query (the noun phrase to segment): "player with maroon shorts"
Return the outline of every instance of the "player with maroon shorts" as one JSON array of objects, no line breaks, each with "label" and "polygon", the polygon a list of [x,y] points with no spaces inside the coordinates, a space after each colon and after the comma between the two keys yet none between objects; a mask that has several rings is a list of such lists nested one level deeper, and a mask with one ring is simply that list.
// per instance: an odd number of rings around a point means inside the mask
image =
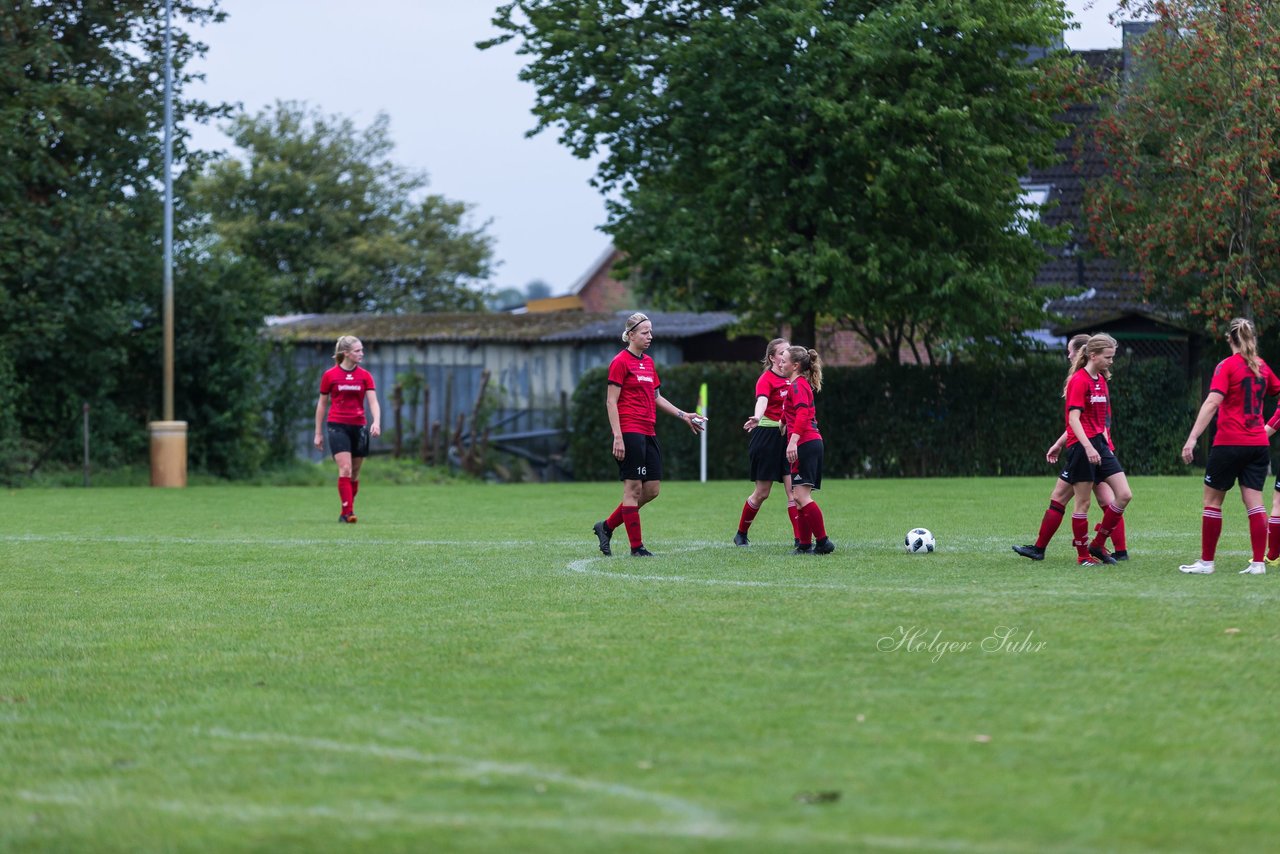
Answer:
[{"label": "player with maroon shorts", "polygon": [[705,429],[707,419],[702,416],[692,416],[674,406],[661,395],[659,377],[652,359],[646,353],[653,341],[653,323],[642,313],[634,313],[626,320],[622,337],[625,347],[611,362],[608,373],[606,408],[612,433],[612,454],[618,462],[623,488],[622,501],[609,517],[593,525],[601,553],[611,555],[611,534],[620,525],[625,526],[633,557],[653,556],[644,546],[639,515],[639,509],[657,497],[662,476],[661,450],[656,435],[656,413],[658,409],[687,422],[695,436]]},{"label": "player with maroon shorts", "polygon": [[[327,433],[330,451],[338,467],[338,489],[340,500],[340,523],[355,523],[354,501],[358,490],[360,468],[368,452],[369,438],[380,436],[380,410],[373,376],[360,366],[364,356],[363,344],[355,336],[342,336],[336,342],[334,355],[335,365],[322,375],[315,415],[314,446],[322,451]],[[366,429],[365,406],[367,402],[371,416],[371,422]]]},{"label": "player with maroon shorts", "polygon": [[811,493],[821,487],[824,446],[817,421],[813,395],[822,388],[822,365],[817,351],[799,346],[790,346],[785,352],[779,366],[792,382],[785,401],[783,416],[787,435],[786,458],[791,467],[792,492],[799,509],[799,542],[794,549],[796,554],[824,555],[835,551],[835,545],[828,537],[822,512]]},{"label": "player with maroon shorts", "polygon": [[773,482],[783,482],[788,494],[788,513],[791,519],[797,546],[799,542],[799,512],[791,492],[789,468],[785,458],[785,438],[781,429],[784,402],[789,388],[789,382],[779,367],[782,353],[790,346],[787,340],[779,338],[769,342],[763,362],[765,369],[755,384],[756,401],[753,415],[746,420],[742,428],[749,433],[750,478],[755,484],[755,489],[745,502],[733,542],[739,546],[749,546],[748,531],[762,504],[769,497]]},{"label": "player with maroon shorts", "polygon": [[1269,442],[1263,418],[1263,398],[1280,394],[1280,381],[1257,353],[1256,333],[1252,322],[1241,317],[1231,321],[1227,338],[1233,354],[1216,365],[1209,391],[1182,450],[1182,460],[1191,463],[1197,441],[1216,414],[1217,426],[1204,477],[1201,558],[1179,568],[1186,574],[1213,574],[1216,548],[1222,526],[1221,508],[1226,494],[1238,478],[1249,524],[1252,560],[1239,574],[1262,575],[1266,572],[1264,560],[1267,536],[1267,521],[1261,493],[1269,467]]}]

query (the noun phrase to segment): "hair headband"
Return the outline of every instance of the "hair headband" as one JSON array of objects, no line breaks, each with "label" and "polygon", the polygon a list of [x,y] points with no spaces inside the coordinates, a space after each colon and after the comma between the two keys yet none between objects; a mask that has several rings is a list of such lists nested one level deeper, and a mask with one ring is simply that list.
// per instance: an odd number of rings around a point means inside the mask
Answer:
[{"label": "hair headband", "polygon": [[642,317],[640,320],[636,321],[636,323],[629,327],[626,331],[628,334],[631,332],[642,323],[650,319],[646,317]]}]

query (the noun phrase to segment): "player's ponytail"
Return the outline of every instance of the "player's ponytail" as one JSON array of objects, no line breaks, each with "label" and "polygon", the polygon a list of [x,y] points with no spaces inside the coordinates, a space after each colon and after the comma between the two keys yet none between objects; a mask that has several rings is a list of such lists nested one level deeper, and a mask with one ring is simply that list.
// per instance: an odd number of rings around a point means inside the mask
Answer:
[{"label": "player's ponytail", "polygon": [[815,393],[820,392],[822,385],[822,365],[819,355],[816,350],[805,348],[799,345],[788,347],[788,353],[792,362],[798,366],[801,375],[804,376]]},{"label": "player's ponytail", "polygon": [[1256,333],[1253,323],[1245,318],[1235,318],[1230,323],[1228,334],[1228,339],[1231,344],[1245,360],[1255,377],[1262,378],[1261,364],[1258,354]]},{"label": "player's ponytail", "polygon": [[1073,361],[1075,356],[1088,342],[1090,335],[1086,333],[1080,333],[1073,336],[1068,342],[1067,346],[1068,362]]},{"label": "player's ponytail", "polygon": [[354,349],[360,342],[357,337],[349,335],[344,335],[337,339],[333,356],[335,364],[340,364],[343,360],[347,353]]},{"label": "player's ponytail", "polygon": [[1084,365],[1087,361],[1087,341],[1086,345],[1078,348],[1075,352],[1074,356],[1070,359],[1068,369],[1062,391],[1062,396],[1065,400],[1067,393],[1067,389],[1071,379]]}]

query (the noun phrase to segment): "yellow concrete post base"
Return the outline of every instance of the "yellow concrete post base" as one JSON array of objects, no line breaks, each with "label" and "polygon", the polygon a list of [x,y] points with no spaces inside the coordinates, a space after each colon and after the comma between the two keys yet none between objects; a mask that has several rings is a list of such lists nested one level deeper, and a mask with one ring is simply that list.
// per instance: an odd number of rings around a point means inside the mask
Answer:
[{"label": "yellow concrete post base", "polygon": [[187,483],[187,421],[156,421],[148,423],[150,446],[151,486],[156,487],[185,487]]}]

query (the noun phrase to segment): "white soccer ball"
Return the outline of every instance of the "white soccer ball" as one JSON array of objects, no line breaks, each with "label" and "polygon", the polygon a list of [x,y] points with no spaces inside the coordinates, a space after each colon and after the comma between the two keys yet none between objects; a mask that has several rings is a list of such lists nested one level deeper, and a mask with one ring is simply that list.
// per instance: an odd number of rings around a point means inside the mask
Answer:
[{"label": "white soccer ball", "polygon": [[911,554],[931,554],[935,549],[935,538],[929,530],[921,527],[910,529],[904,539],[904,549]]}]

